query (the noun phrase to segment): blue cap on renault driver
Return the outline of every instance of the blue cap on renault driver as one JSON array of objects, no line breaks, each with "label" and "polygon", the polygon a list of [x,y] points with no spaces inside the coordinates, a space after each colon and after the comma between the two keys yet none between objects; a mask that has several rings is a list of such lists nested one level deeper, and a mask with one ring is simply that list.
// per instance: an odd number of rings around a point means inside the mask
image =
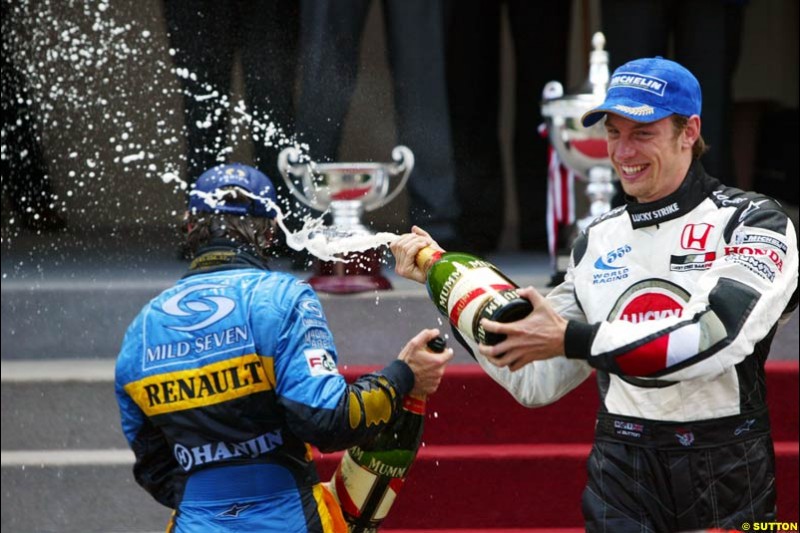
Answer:
[{"label": "blue cap on renault driver", "polygon": [[[274,218],[277,212],[268,205],[267,199],[277,204],[277,198],[274,186],[267,176],[255,168],[237,163],[216,166],[206,171],[197,179],[189,196],[189,208],[193,213],[200,212],[221,213],[243,215],[266,218]],[[256,197],[247,205],[236,204],[214,196],[217,191],[229,188],[238,188]]]},{"label": "blue cap on renault driver", "polygon": [[616,69],[610,79],[605,100],[603,104],[585,113],[581,120],[584,127],[589,127],[601,120],[608,112],[641,123],[648,123],[657,121],[674,114],[688,117],[701,114],[702,96],[699,82],[691,72],[676,62],[660,57],[633,60]]}]

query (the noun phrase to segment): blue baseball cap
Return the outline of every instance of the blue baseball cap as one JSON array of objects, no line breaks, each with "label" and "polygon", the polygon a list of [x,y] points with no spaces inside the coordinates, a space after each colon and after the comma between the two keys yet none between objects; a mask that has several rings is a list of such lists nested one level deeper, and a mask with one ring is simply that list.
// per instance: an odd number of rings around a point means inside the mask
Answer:
[{"label": "blue baseball cap", "polygon": [[601,105],[585,113],[581,120],[584,127],[589,127],[601,120],[608,112],[641,123],[648,123],[657,121],[674,114],[688,117],[701,114],[702,102],[702,94],[699,82],[691,72],[676,62],[660,57],[633,60],[616,69],[610,79],[605,100]]},{"label": "blue baseball cap", "polygon": [[[237,163],[216,166],[206,171],[197,179],[189,196],[189,210],[194,213],[203,212],[245,215],[264,218],[274,218],[276,213],[267,200],[277,203],[277,196],[272,182],[264,173],[252,167]],[[249,194],[254,201],[247,205],[235,204],[213,196],[218,191],[231,188],[239,189]]]}]

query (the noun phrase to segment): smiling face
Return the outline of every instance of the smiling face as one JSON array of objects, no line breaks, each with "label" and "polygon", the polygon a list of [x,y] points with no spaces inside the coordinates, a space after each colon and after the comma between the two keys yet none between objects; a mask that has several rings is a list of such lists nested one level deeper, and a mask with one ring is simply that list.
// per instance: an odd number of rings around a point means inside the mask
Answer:
[{"label": "smiling face", "polygon": [[608,153],[620,179],[624,192],[641,203],[653,202],[667,196],[679,188],[692,162],[692,146],[699,136],[700,130],[700,119],[696,114],[689,118],[686,127],[676,134],[671,117],[650,123],[640,123],[609,113],[605,125],[608,136]]}]

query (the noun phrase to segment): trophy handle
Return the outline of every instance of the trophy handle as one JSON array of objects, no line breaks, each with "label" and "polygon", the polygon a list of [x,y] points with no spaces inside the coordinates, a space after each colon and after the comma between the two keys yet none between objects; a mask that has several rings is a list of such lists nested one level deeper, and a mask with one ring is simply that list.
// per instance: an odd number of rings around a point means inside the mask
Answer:
[{"label": "trophy handle", "polygon": [[[287,147],[279,153],[278,160],[278,168],[282,176],[292,195],[308,207],[320,211],[324,211],[326,207],[317,205],[306,197],[295,185],[292,176],[303,176],[295,172],[294,168],[304,166],[308,168],[311,164],[300,164],[299,159],[301,154],[300,150],[294,147]],[[308,169],[303,172],[309,172]]]},{"label": "trophy handle", "polygon": [[379,207],[381,207],[391,202],[402,190],[406,184],[414,166],[415,159],[412,151],[407,146],[399,145],[392,150],[392,158],[394,162],[391,168],[391,176],[395,176],[402,173],[401,181],[390,194],[385,197],[382,202],[365,207],[366,211],[371,211]]}]

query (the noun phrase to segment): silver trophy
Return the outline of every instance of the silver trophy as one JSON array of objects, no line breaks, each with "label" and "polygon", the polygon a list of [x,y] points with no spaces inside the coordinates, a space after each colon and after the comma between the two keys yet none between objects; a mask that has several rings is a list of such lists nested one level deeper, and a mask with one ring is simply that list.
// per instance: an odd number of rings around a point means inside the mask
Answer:
[{"label": "silver trophy", "polygon": [[[392,152],[392,162],[384,163],[361,162],[353,163],[318,163],[311,161],[301,162],[301,151],[292,147],[286,148],[279,154],[278,167],[291,193],[303,204],[314,210],[322,212],[329,210],[332,217],[332,224],[323,230],[331,237],[342,236],[367,235],[373,233],[363,224],[361,219],[365,211],[373,211],[391,202],[403,189],[414,167],[414,156],[411,150],[404,146],[396,146]],[[369,252],[360,252],[347,263],[331,262],[317,262],[317,274],[308,281],[317,289],[326,292],[347,293],[392,288],[387,279],[381,275],[379,257],[374,250]]]},{"label": "silver trophy", "polygon": [[[551,145],[556,150],[562,164],[574,172],[579,179],[575,189],[583,188],[588,204],[581,207],[589,212],[576,220],[574,231],[566,238],[570,241],[561,245],[555,261],[557,273],[565,271],[572,242],[577,232],[582,231],[597,217],[609,211],[615,190],[613,182],[616,176],[607,152],[606,132],[601,121],[588,128],[583,127],[580,120],[584,113],[600,105],[604,101],[610,76],[608,52],[604,51],[605,37],[598,31],[592,38],[593,51],[590,56],[589,78],[578,93],[565,95],[561,83],[554,81],[548,82],[543,91],[541,107]],[[582,204],[576,192],[575,205]]]}]

